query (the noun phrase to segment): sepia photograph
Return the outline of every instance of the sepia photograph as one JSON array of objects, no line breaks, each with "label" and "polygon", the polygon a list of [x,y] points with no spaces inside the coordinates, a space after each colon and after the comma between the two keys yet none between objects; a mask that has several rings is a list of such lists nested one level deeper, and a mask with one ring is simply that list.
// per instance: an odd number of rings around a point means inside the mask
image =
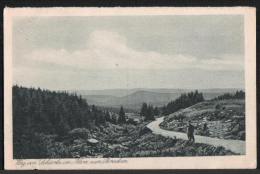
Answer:
[{"label": "sepia photograph", "polygon": [[5,13],[5,121],[5,167],[9,169],[98,169],[201,168],[256,168],[256,153],[255,52],[255,10],[251,8],[48,8],[6,8]]}]

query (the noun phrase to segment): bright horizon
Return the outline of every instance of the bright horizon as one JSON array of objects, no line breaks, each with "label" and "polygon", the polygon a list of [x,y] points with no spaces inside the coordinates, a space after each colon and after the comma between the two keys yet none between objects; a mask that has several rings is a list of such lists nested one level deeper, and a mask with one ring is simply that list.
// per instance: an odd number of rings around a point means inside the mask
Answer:
[{"label": "bright horizon", "polygon": [[215,90],[213,89],[220,90],[229,90],[227,89],[236,90],[245,90],[245,88],[228,87],[226,88],[159,88],[161,87],[155,88],[148,88],[150,87],[144,88],[112,88],[94,89],[51,89],[45,88],[38,86],[26,86],[18,84],[13,84],[13,86],[18,86],[28,88],[33,88],[37,89],[38,88],[47,90],[56,91],[97,91],[114,90]]}]

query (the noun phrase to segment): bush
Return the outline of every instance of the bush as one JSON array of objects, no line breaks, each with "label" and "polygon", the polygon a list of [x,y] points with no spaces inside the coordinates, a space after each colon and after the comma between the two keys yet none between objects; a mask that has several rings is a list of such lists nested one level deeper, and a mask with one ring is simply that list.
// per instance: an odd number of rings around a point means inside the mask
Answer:
[{"label": "bush", "polygon": [[215,107],[216,111],[217,110],[221,109],[221,105],[219,104],[218,103]]},{"label": "bush", "polygon": [[89,137],[90,131],[88,129],[84,128],[77,128],[72,130],[68,133],[69,136],[74,139],[81,138],[85,139]]}]

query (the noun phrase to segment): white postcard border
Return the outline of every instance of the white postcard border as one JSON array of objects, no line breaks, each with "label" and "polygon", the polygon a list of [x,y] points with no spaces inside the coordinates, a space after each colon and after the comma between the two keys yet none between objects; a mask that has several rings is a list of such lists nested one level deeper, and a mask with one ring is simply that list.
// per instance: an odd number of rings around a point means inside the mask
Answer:
[{"label": "white postcard border", "polygon": [[[250,168],[256,168],[256,79],[256,26],[255,9],[247,7],[229,7],[183,8],[163,7],[121,8],[117,7],[115,8],[5,8],[4,13],[4,147],[5,151],[4,156],[5,169],[41,169],[45,170],[56,169],[215,169],[220,168],[227,169]],[[13,160],[12,112],[12,21],[14,16],[131,16],[133,15],[244,15],[245,37],[245,80],[246,102],[246,155],[236,156],[218,156],[196,157],[166,157],[132,158],[112,158],[108,159],[104,158],[66,159],[47,159],[41,160],[37,159],[23,160]]]}]

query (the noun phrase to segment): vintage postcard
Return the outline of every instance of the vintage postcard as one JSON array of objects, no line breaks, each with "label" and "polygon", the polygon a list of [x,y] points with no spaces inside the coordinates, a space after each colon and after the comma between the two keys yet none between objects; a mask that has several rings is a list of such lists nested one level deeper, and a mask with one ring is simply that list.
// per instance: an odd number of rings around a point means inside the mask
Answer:
[{"label": "vintage postcard", "polygon": [[147,7],[145,8],[5,8],[4,13],[4,101],[5,169],[168,169],[179,169],[256,168],[256,26],[255,9],[247,7],[217,8],[193,8]]}]

